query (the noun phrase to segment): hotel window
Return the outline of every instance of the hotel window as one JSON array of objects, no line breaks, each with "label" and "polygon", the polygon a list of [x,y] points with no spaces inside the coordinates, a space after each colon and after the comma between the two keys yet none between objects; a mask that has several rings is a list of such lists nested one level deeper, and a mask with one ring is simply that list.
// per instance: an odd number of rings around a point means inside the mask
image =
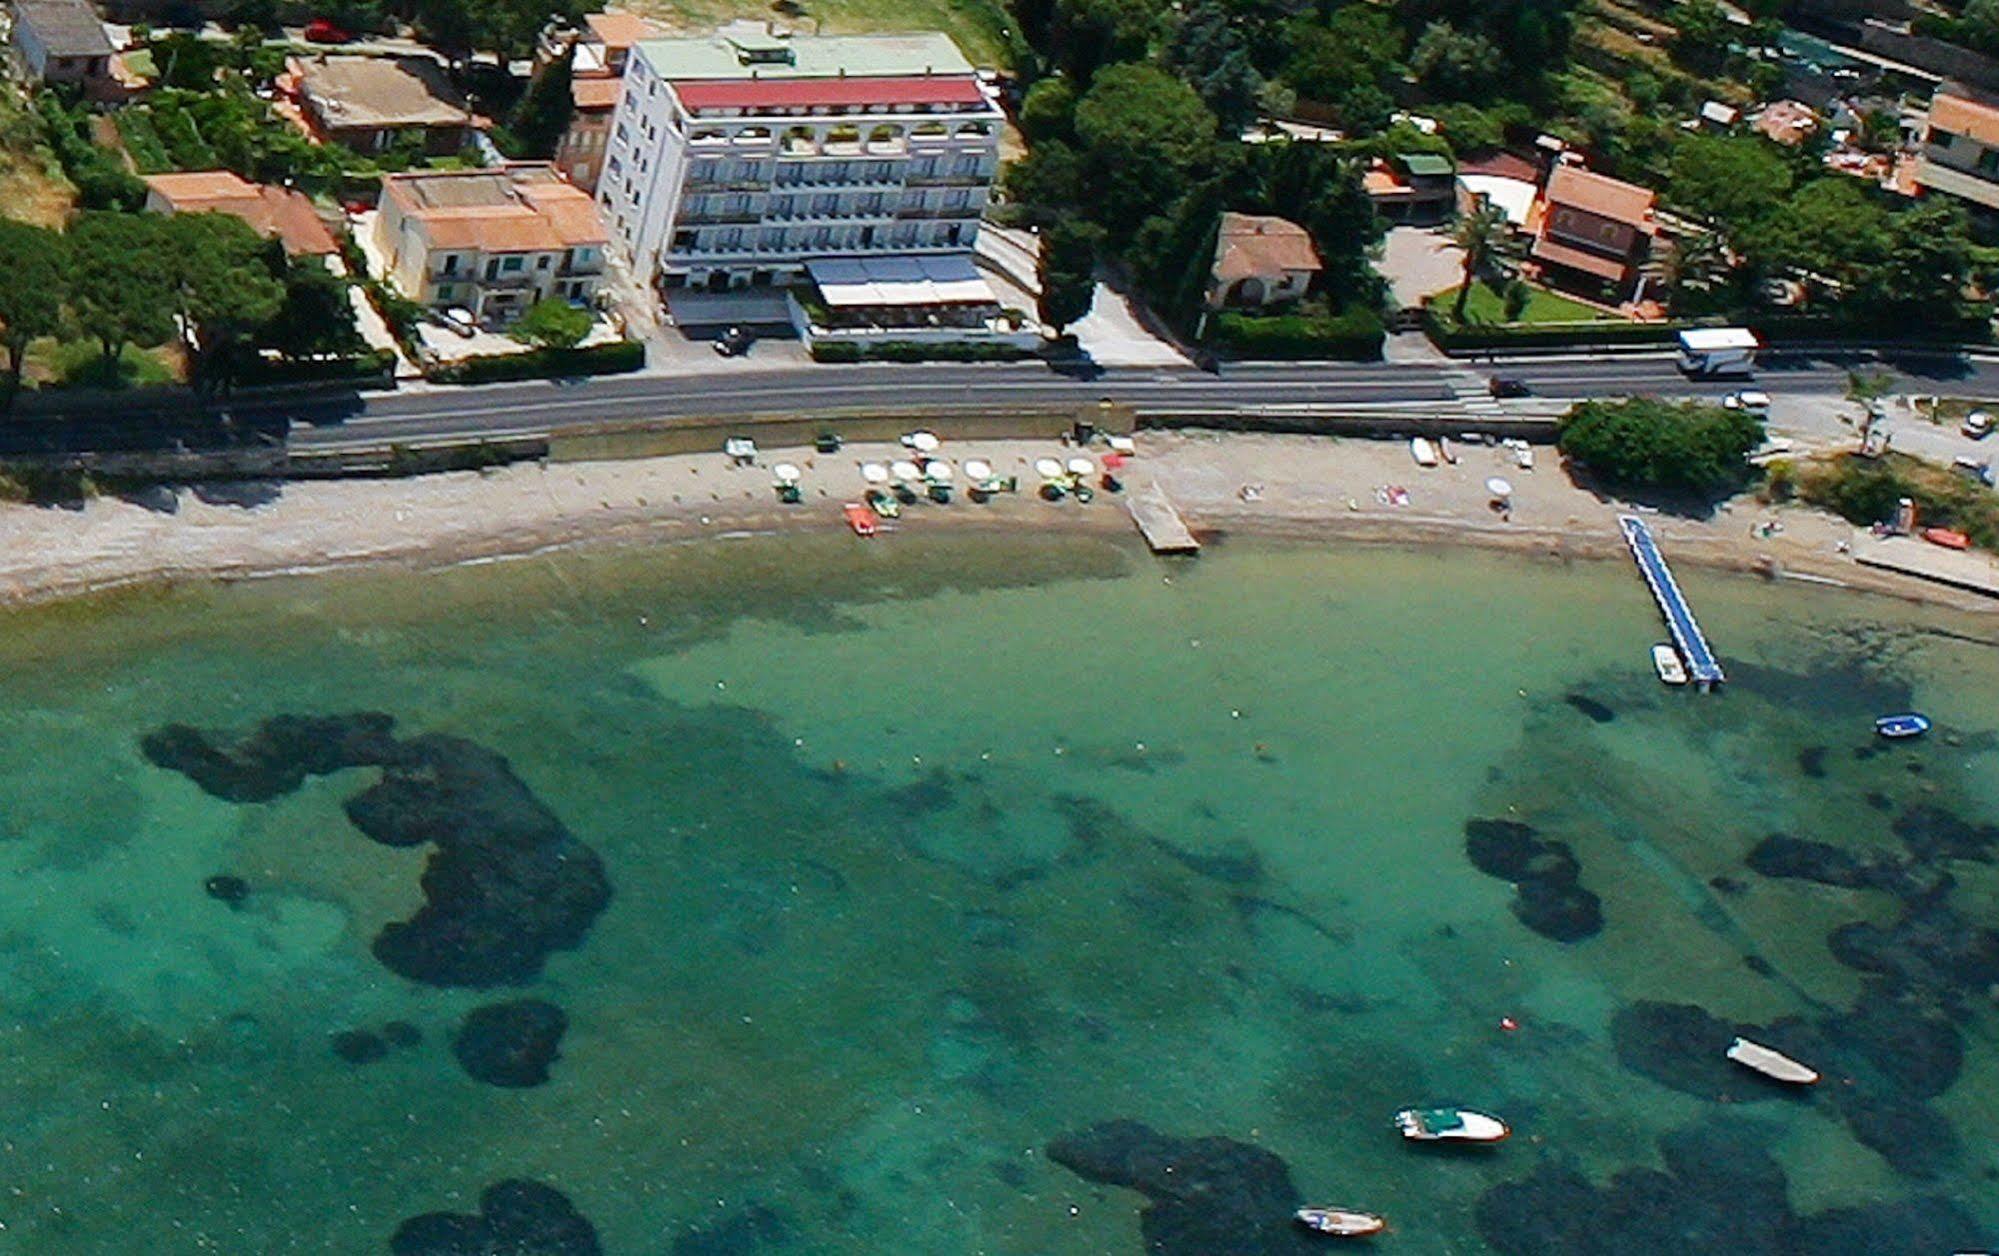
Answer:
[{"label": "hotel window", "polygon": [[953,167],[953,174],[960,177],[976,175],[979,169],[979,158],[975,155],[962,155],[955,159]]}]

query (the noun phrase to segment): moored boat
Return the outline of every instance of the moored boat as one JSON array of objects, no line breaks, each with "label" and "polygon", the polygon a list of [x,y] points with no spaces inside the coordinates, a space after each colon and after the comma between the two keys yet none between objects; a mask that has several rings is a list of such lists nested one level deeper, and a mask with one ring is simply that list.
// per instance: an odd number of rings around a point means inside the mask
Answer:
[{"label": "moored boat", "polygon": [[1303,1207],[1293,1215],[1299,1225],[1315,1233],[1341,1237],[1362,1237],[1378,1233],[1386,1228],[1386,1219],[1378,1215],[1356,1210],[1315,1207]]},{"label": "moored boat", "polygon": [[1439,463],[1435,448],[1429,440],[1423,437],[1411,437],[1409,444],[1412,456],[1420,467],[1434,467]]},{"label": "moored boat", "polygon": [[1688,682],[1689,676],[1676,648],[1669,643],[1662,642],[1652,646],[1652,656],[1655,668],[1662,682],[1671,685],[1683,685]]},{"label": "moored boat", "polygon": [[843,505],[843,515],[847,523],[856,535],[862,537],[871,537],[876,535],[877,527],[874,515],[866,505],[856,502],[850,502]]},{"label": "moored boat", "polygon": [[1440,436],[1436,441],[1436,447],[1439,454],[1445,463],[1453,465],[1457,464],[1459,460],[1458,455],[1449,438]]},{"label": "moored boat", "polygon": [[1910,712],[1879,717],[1875,722],[1876,733],[1885,738],[1900,739],[1920,736],[1928,732],[1932,726],[1928,718],[1918,713]]},{"label": "moored boat", "polygon": [[1726,1052],[1727,1058],[1754,1071],[1778,1081],[1799,1085],[1817,1084],[1821,1076],[1818,1071],[1774,1049],[1738,1036],[1732,1042]]},{"label": "moored boat", "polygon": [[1510,1135],[1510,1128],[1498,1117],[1471,1109],[1453,1108],[1409,1108],[1396,1113],[1395,1123],[1405,1138],[1414,1141],[1457,1141],[1487,1143],[1502,1141]]}]

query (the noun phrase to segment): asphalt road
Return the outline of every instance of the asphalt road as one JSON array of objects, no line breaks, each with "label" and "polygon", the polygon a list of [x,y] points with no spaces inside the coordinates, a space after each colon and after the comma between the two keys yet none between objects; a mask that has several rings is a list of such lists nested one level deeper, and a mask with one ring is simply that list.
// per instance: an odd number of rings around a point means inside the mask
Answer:
[{"label": "asphalt road", "polygon": [[[1538,403],[1634,394],[1717,396],[1743,386],[1740,381],[1689,381],[1678,372],[1670,353],[1506,359],[1499,362],[1231,366],[1214,375],[1190,369],[1063,372],[1044,365],[877,365],[759,369],[749,362],[698,375],[648,375],[355,394],[329,399],[260,400],[235,405],[232,418],[238,428],[287,435],[293,448],[328,448],[464,436],[534,435],[619,420],[868,410],[886,412],[1007,404],[1083,406],[1104,398],[1150,411],[1335,410],[1436,405],[1441,413],[1467,414],[1464,399],[1483,399],[1486,378],[1498,373],[1522,380]],[[1874,365],[1893,370],[1903,392],[1999,396],[1999,363],[1954,357],[1771,354],[1760,369],[1755,384],[1777,398],[1827,402],[1843,393],[1849,368]],[[166,421],[123,412],[53,424],[0,426],[0,446],[24,447],[60,431],[63,445],[106,448],[158,442]]]}]

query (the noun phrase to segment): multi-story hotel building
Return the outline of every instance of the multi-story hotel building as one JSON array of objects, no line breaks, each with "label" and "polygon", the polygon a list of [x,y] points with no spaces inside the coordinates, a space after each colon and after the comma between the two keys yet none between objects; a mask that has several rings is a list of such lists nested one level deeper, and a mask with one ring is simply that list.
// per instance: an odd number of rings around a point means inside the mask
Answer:
[{"label": "multi-story hotel building", "polygon": [[811,260],[970,252],[997,167],[1001,112],[973,69],[944,34],[786,38],[741,23],[708,38],[640,41],[632,50],[597,190],[608,235],[635,275],[662,288],[786,284],[800,279]]}]

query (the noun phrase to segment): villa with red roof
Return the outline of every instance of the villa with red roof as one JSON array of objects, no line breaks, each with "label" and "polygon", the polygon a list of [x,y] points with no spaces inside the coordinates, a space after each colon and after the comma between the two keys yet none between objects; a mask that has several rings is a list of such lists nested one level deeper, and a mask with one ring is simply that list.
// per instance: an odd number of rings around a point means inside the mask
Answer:
[{"label": "villa with red roof", "polygon": [[1657,227],[1654,217],[1655,195],[1651,190],[1567,164],[1556,165],[1529,220],[1534,238],[1530,255],[1546,277],[1630,300],[1640,270],[1649,258]]},{"label": "villa with red roof", "polygon": [[787,286],[808,279],[814,262],[835,264],[885,258],[968,259],[996,170],[1003,115],[985,85],[948,37],[937,33],[876,36],[783,36],[754,23],[738,23],[706,38],[641,40],[632,47],[597,184],[596,196],[614,249],[645,279],[663,290]]}]

